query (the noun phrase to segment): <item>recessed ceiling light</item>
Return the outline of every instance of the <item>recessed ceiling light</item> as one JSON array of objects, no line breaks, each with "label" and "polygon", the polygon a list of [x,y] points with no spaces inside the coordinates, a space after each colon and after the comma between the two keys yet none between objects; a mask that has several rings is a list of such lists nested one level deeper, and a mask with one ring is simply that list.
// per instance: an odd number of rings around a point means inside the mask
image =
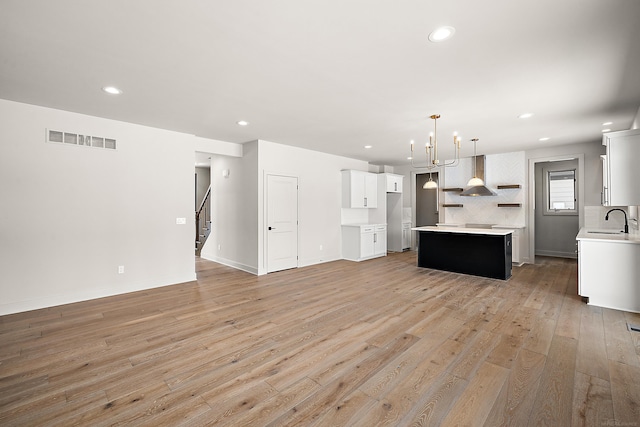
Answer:
[{"label": "recessed ceiling light", "polygon": [[547,141],[551,138],[547,137],[543,137],[538,140],[540,141]]},{"label": "recessed ceiling light", "polygon": [[408,159],[406,160],[411,160],[414,158],[410,156],[406,158]]},{"label": "recessed ceiling light", "polygon": [[450,26],[444,26],[436,29],[429,34],[428,39],[432,42],[439,42],[444,41],[451,38],[455,33],[455,28]]},{"label": "recessed ceiling light", "polygon": [[365,149],[369,149],[373,147],[370,145],[365,145],[364,147]]},{"label": "recessed ceiling light", "polygon": [[606,129],[602,129],[603,134],[605,132],[609,132],[612,130],[608,128]]},{"label": "recessed ceiling light", "polygon": [[519,115],[518,118],[523,119],[529,118],[533,116],[533,113],[523,113]]},{"label": "recessed ceiling light", "polygon": [[612,124],[614,122],[609,122],[611,121],[602,123],[603,126],[607,126]]},{"label": "recessed ceiling light", "polygon": [[244,120],[241,120],[237,122],[238,125],[243,126],[247,126],[249,123],[248,122]]},{"label": "recessed ceiling light", "polygon": [[117,95],[121,94],[122,92],[121,90],[113,86],[106,86],[102,88],[103,91],[110,94]]}]

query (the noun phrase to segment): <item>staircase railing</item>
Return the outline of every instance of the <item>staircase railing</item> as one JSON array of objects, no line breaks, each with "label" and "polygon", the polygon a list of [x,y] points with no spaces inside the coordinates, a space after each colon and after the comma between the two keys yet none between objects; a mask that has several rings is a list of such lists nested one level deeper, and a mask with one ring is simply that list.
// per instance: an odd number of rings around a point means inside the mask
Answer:
[{"label": "staircase railing", "polygon": [[199,256],[203,246],[211,231],[211,211],[210,202],[211,186],[209,186],[201,204],[195,215],[195,224],[196,228],[195,243],[195,253]]}]

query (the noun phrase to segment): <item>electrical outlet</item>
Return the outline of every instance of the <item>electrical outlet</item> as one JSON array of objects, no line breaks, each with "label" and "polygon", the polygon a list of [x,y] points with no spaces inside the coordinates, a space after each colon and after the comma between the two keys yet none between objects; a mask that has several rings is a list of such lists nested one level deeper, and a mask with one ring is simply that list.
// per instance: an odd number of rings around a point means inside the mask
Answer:
[{"label": "electrical outlet", "polygon": [[118,266],[118,274],[124,274],[125,270],[125,268],[122,264],[121,266]]},{"label": "electrical outlet", "polygon": [[323,245],[320,245],[319,248],[320,251],[324,250],[323,249]]},{"label": "electrical outlet", "polygon": [[186,223],[186,218],[176,218],[176,224],[181,225],[185,225]]},{"label": "electrical outlet", "polygon": [[221,244],[218,244],[218,251],[222,250],[221,249]]}]

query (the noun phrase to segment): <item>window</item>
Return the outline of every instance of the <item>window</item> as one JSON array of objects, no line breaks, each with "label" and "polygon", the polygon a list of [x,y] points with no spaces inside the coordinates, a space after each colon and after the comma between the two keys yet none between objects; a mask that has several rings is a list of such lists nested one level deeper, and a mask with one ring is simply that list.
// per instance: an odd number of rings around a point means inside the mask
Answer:
[{"label": "window", "polygon": [[575,187],[576,179],[576,172],[574,168],[573,170],[559,170],[547,172],[547,195],[546,214],[577,214],[576,204],[577,204]]}]

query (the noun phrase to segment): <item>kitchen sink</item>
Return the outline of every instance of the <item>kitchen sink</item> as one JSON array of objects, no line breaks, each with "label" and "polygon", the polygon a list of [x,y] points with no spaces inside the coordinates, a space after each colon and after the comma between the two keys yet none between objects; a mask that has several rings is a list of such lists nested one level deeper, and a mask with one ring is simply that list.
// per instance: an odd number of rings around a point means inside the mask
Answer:
[{"label": "kitchen sink", "polygon": [[595,230],[591,231],[587,231],[587,233],[592,234],[598,234],[613,235],[617,235],[622,234],[622,231],[600,231]]}]

